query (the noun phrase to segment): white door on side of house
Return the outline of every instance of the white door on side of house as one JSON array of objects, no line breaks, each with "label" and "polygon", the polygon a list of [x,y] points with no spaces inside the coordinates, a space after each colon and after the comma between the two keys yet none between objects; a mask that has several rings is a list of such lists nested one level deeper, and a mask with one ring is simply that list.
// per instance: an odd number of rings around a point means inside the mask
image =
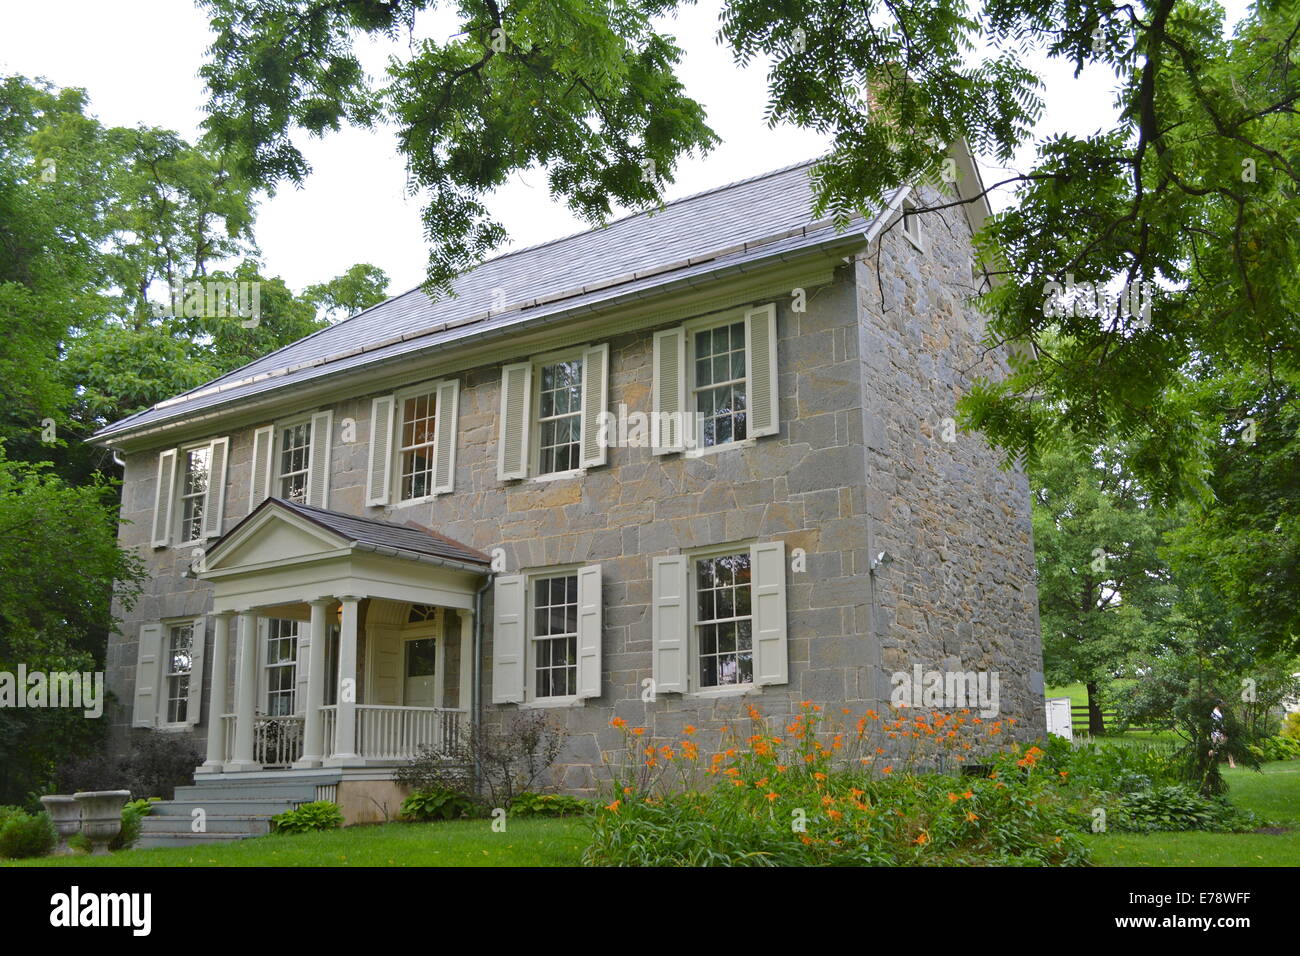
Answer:
[{"label": "white door on side of house", "polygon": [[439,677],[437,666],[438,650],[436,636],[410,638],[404,641],[404,705],[412,707],[437,707],[437,681]]}]

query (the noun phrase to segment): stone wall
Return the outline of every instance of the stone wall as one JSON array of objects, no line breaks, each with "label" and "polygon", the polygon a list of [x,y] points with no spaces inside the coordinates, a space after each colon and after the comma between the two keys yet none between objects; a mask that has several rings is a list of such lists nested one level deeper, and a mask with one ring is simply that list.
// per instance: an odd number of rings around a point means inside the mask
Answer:
[{"label": "stone wall", "polygon": [[[924,666],[1000,670],[1003,713],[1018,716],[1025,731],[1042,731],[1041,671],[1027,486],[1023,474],[998,470],[997,457],[973,434],[943,442],[938,427],[981,364],[980,324],[962,298],[970,288],[968,229],[957,212],[942,223],[927,215],[924,253],[892,229],[864,260],[839,267],[831,284],[807,291],[807,311],[795,313],[788,297],[778,300],[780,433],[738,448],[692,458],[653,455],[645,448],[611,448],[608,465],[580,477],[503,483],[496,478],[500,363],[462,374],[455,491],[431,502],[384,509],[363,507],[372,395],[336,403],[329,508],[396,521],[415,521],[487,552],[503,548],[507,572],[600,562],[604,581],[603,695],[582,705],[545,710],[570,733],[556,781],[574,792],[589,791],[600,776],[601,752],[619,743],[610,718],[620,716],[656,737],[672,737],[692,723],[706,752],[751,702],[772,716],[790,713],[803,699],[861,709],[888,701],[890,672]],[[652,556],[717,545],[778,539],[806,553],[806,570],[787,574],[790,683],[738,698],[662,696],[643,702],[642,681],[651,676],[650,572]],[[129,724],[139,623],[204,612],[208,587],[182,575],[189,555],[149,548],[157,450],[127,458],[121,541],[140,549],[154,576],[109,653],[110,684],[123,704],[113,712],[117,740]],[[610,339],[610,407],[650,410],[652,333],[648,328]],[[231,435],[225,527],[232,527],[248,510],[252,428]],[[883,549],[895,559],[877,575],[874,614],[869,556]],[[491,701],[491,631],[485,626],[484,701]],[[499,723],[518,708],[484,704],[485,720]],[[340,441],[340,422],[356,419],[356,442]],[[501,354],[502,364],[529,356]]]}]

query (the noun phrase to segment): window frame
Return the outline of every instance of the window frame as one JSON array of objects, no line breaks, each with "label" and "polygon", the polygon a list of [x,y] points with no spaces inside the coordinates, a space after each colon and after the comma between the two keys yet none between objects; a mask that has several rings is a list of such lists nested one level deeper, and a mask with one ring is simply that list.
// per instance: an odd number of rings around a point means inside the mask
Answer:
[{"label": "window frame", "polygon": [[[580,565],[549,568],[525,574],[526,585],[525,604],[525,620],[524,699],[521,706],[530,707],[581,706],[585,700],[578,696],[578,614],[579,610],[578,581]],[[550,635],[540,638],[536,635],[536,584],[541,581],[549,581],[560,578],[571,578],[574,582],[574,632],[564,635]],[[536,692],[538,671],[537,666],[537,647],[541,640],[559,640],[565,637],[572,642],[572,660],[566,667],[571,670],[573,692],[567,695],[539,696]]]},{"label": "window frame", "polygon": [[[530,386],[528,434],[529,446],[529,480],[546,481],[585,475],[586,469],[581,466],[583,421],[582,404],[587,372],[584,352],[590,348],[589,344],[535,356],[529,359],[532,369]],[[579,366],[578,409],[562,417],[576,417],[578,424],[578,435],[573,444],[576,449],[578,465],[570,469],[542,473],[541,468],[541,442],[543,421],[541,415],[542,371],[544,367],[575,361]]]},{"label": "window frame", "polygon": [[[175,537],[173,547],[179,548],[203,543],[206,539],[203,532],[203,526],[206,521],[206,512],[212,479],[213,440],[186,444],[177,448],[177,456],[173,507],[176,526],[171,530]],[[186,529],[185,508],[185,467],[189,454],[204,449],[207,454],[207,485],[204,491],[195,496],[200,500],[198,537],[190,538],[183,533]]]},{"label": "window frame", "polygon": [[441,494],[447,494],[451,492],[431,492],[418,497],[402,498],[402,457],[404,449],[402,441],[405,424],[404,405],[408,399],[428,395],[432,401],[432,432],[430,440],[427,444],[431,465],[429,472],[429,485],[431,489],[435,486],[437,475],[437,430],[440,417],[443,412],[438,406],[438,391],[448,379],[438,379],[407,386],[393,393],[394,405],[392,431],[390,440],[391,456],[390,467],[392,476],[391,507],[395,508],[430,502]]},{"label": "window frame", "polygon": [[[165,645],[162,650],[160,689],[164,692],[157,695],[158,716],[156,724],[159,730],[182,730],[190,727],[188,710],[192,693],[194,654],[194,632],[201,618],[183,618],[159,622],[165,630]],[[189,655],[190,667],[182,672],[172,670],[173,653],[172,644],[174,630],[189,627]],[[170,705],[173,699],[184,701],[186,714],[182,719],[175,721],[170,720]],[[182,697],[172,698],[172,680],[181,676],[185,677],[185,691]],[[198,679],[202,680],[201,673]]]},{"label": "window frame", "polygon": [[[687,410],[691,416],[695,443],[693,448],[683,448],[685,457],[695,457],[720,451],[752,445],[756,440],[749,432],[752,392],[750,344],[747,317],[748,308],[742,307],[707,316],[698,317],[681,324],[685,339],[685,363],[684,374]],[[745,374],[743,378],[745,395],[746,437],[705,446],[704,441],[704,418],[699,411],[696,378],[696,338],[699,333],[737,324],[743,325],[745,337]],[[733,384],[738,380],[732,379],[726,384]],[[720,387],[715,383],[708,388]]]},{"label": "window frame", "polygon": [[[760,693],[763,687],[754,680],[757,663],[755,656],[754,607],[752,550],[756,541],[746,541],[681,552],[687,559],[687,657],[689,669],[685,695],[708,697],[742,695]],[[750,559],[750,611],[747,617],[750,622],[750,639],[751,669],[750,680],[744,683],[704,685],[702,679],[702,658],[699,631],[698,582],[696,570],[697,561],[742,554]]]},{"label": "window frame", "polygon": [[[909,196],[901,201],[899,206],[900,220],[900,233],[919,251],[924,252],[924,233],[921,227],[921,220],[918,212],[919,204]],[[908,229],[909,222],[914,223],[914,228]]]},{"label": "window frame", "polygon": [[[268,617],[263,619],[260,644],[260,696],[262,707],[259,715],[267,717],[281,717],[294,716],[299,712],[298,687],[298,671],[300,644],[303,634],[303,626],[305,622],[290,618],[278,618]],[[294,626],[293,642],[294,653],[290,659],[274,663],[270,662],[270,647],[272,639],[272,626],[273,622],[291,622]],[[271,685],[271,670],[289,670],[292,675],[289,692],[294,707],[286,714],[272,714],[271,709],[272,694],[285,694],[283,689],[273,689]],[[286,635],[281,634],[273,639],[284,640]]]},{"label": "window frame", "polygon": [[[273,424],[274,432],[272,444],[270,469],[272,497],[295,501],[281,493],[283,480],[286,476],[281,469],[283,450],[283,435],[286,430],[301,425],[307,425],[305,466],[302,473],[304,480],[302,501],[297,503],[307,506],[310,495],[310,487],[312,460],[315,445],[313,417],[318,413],[314,411],[279,420]],[[291,474],[300,474],[296,471]]]}]

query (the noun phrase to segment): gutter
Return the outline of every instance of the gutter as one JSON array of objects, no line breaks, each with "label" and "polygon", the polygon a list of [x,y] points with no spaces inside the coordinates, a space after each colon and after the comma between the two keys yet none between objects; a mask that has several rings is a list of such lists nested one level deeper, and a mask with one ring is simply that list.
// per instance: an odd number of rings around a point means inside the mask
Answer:
[{"label": "gutter", "polygon": [[351,549],[368,552],[390,557],[396,557],[447,568],[452,570],[465,571],[477,574],[484,573],[483,565],[430,555],[366,542],[350,541],[347,546]]},{"label": "gutter", "polygon": [[[705,287],[719,280],[766,269],[774,262],[794,262],[830,250],[862,244],[880,215],[867,224],[867,230],[856,229],[828,237],[822,241],[711,270],[707,272],[565,309],[536,319],[512,322],[482,330],[479,321],[464,323],[465,335],[437,342],[437,346],[447,346],[471,339],[477,343],[536,329],[611,310],[623,304],[670,295],[674,292]],[[98,433],[87,440],[94,445],[125,436],[136,439],[186,424],[224,416],[237,398],[228,403],[212,406],[193,416],[166,420],[137,431],[127,428]],[[450,331],[444,326],[417,333],[410,333],[376,345],[352,350],[296,366],[294,372],[324,365],[429,335]],[[359,367],[350,367],[335,374],[353,373],[361,370],[372,371],[391,364],[409,362],[421,354],[416,350],[377,359]],[[241,412],[283,400],[279,388],[271,390],[262,401],[240,402]],[[288,369],[263,373],[241,384],[250,384],[270,378],[282,377],[290,385]],[[235,390],[236,382],[215,390]],[[317,384],[331,377],[326,375],[310,381]],[[766,242],[749,243],[750,247],[770,244]],[[510,313],[498,312],[492,319]]]}]

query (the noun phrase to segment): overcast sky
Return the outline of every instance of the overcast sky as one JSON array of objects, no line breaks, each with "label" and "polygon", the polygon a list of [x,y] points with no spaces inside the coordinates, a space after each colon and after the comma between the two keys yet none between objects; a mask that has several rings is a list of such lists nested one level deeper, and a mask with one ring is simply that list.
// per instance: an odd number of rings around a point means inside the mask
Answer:
[{"label": "overcast sky", "polygon": [[[192,140],[197,134],[207,96],[197,74],[211,37],[203,13],[185,0],[43,0],[35,4],[0,0],[0,72],[44,77],[57,85],[86,88],[93,112],[105,125],[165,127]],[[336,276],[357,262],[371,262],[389,273],[393,295],[421,282],[427,256],[420,221],[420,200],[404,195],[405,173],[392,130],[372,132],[348,130],[319,139],[295,138],[314,170],[301,189],[286,187],[261,205],[255,232],[267,273],[281,276],[295,289]],[[680,71],[688,92],[706,106],[709,122],[724,142],[706,158],[685,160],[667,198],[683,196],[817,156],[827,142],[811,132],[789,128],[768,129],[765,123],[766,77],[761,63],[742,70],[716,41],[718,0],[705,0],[686,8],[668,27],[686,53]],[[1075,80],[1068,68],[1043,65],[1047,111],[1037,133],[1090,133],[1111,124],[1114,79],[1100,72]],[[511,233],[509,248],[530,245],[583,229],[585,225],[549,199],[543,174],[521,175],[491,198],[490,206]],[[390,54],[402,54],[406,40],[396,44],[364,42],[358,47],[367,70],[378,76]],[[419,34],[446,38],[455,20],[440,14],[418,20]],[[998,169],[985,168],[986,183],[997,180]],[[1227,9],[1240,12],[1244,0],[1231,0]],[[1019,158],[1027,166],[1031,152]]]}]

